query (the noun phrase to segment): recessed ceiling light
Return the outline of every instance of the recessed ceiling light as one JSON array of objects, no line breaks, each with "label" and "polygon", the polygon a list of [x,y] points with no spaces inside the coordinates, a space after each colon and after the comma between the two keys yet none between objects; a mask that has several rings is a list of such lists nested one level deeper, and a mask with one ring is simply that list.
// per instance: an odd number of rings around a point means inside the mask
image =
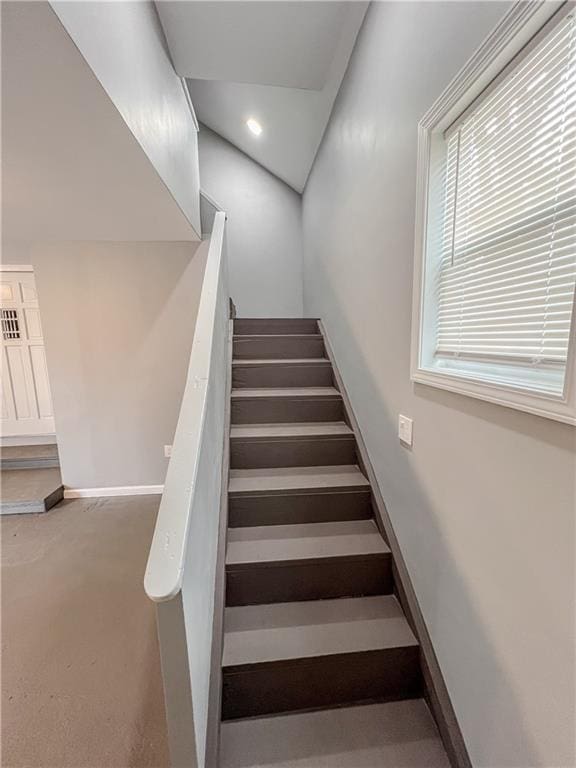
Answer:
[{"label": "recessed ceiling light", "polygon": [[254,135],[259,136],[262,132],[262,127],[258,121],[252,118],[251,118],[246,121],[246,124],[249,129]]}]

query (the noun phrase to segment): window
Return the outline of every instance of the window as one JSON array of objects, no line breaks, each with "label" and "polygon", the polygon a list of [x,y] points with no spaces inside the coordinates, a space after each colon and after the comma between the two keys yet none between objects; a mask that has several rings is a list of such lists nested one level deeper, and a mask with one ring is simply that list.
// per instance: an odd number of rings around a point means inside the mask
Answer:
[{"label": "window", "polygon": [[500,72],[480,94],[468,93],[468,102],[456,115],[448,109],[436,126],[425,126],[429,161],[425,178],[427,221],[422,243],[424,262],[418,287],[418,334],[413,379],[573,422],[570,403],[571,333],[576,277],[576,21],[572,14],[560,11]]}]

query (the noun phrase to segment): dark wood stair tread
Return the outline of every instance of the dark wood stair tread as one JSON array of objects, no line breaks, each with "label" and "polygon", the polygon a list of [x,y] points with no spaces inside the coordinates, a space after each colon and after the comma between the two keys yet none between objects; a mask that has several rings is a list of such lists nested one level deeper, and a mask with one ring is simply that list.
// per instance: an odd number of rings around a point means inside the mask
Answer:
[{"label": "dark wood stair tread", "polygon": [[319,334],[273,334],[233,335],[233,359],[255,359],[259,360],[266,359],[316,359],[326,357],[323,336]]},{"label": "dark wood stair tread", "polygon": [[[289,388],[334,387],[334,381],[331,361],[324,356],[325,352],[322,344],[316,340],[312,342],[313,349],[302,350],[302,341],[291,343],[291,348],[278,349],[273,343],[260,348],[261,353],[254,349],[247,355],[244,350],[232,360],[232,385],[234,389],[242,388],[271,387]],[[259,340],[256,344],[262,344]]]},{"label": "dark wood stair tread", "polygon": [[357,465],[335,465],[331,466],[291,467],[229,470],[229,493],[234,494],[251,493],[286,492],[313,490],[319,490],[369,488],[370,484]]},{"label": "dark wood stair tread", "polygon": [[279,423],[300,424],[327,423],[342,422],[344,418],[343,399],[337,389],[331,386],[265,387],[250,386],[252,387],[233,388],[231,400],[231,420],[233,425],[272,424]]},{"label": "dark wood stair tread", "polygon": [[394,648],[417,647],[418,643],[395,597],[390,595],[381,596],[233,607],[225,609],[225,629],[223,659],[223,669],[245,668],[260,664],[384,650]]},{"label": "dark wood stair tread", "polygon": [[302,334],[318,334],[318,319],[314,318],[242,318],[234,320],[234,331],[235,335],[240,335],[267,334],[276,335],[280,333],[292,332],[296,331]]},{"label": "dark wood stair tread", "polygon": [[228,569],[245,565],[260,565],[290,561],[311,560],[330,558],[389,555],[390,551],[372,520],[354,520],[338,522],[314,523],[234,528],[229,530],[226,562]]}]

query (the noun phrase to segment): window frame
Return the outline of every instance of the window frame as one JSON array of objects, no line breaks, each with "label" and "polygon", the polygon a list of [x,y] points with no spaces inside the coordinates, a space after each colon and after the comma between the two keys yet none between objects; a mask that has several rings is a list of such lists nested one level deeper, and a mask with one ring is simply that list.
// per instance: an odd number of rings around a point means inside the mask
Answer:
[{"label": "window frame", "polygon": [[435,338],[435,318],[430,301],[426,301],[427,283],[426,276],[428,241],[430,236],[429,215],[431,209],[440,210],[442,190],[434,182],[434,175],[445,154],[444,133],[487,89],[504,77],[513,60],[535,37],[548,32],[548,25],[576,9],[573,0],[554,2],[517,0],[490,34],[418,123],[418,137],[414,272],[412,316],[411,381],[443,389],[570,424],[576,425],[576,364],[575,360],[576,308],[573,309],[563,395],[538,393],[520,385],[510,386],[440,370],[425,363],[426,357],[430,358],[430,346]]}]

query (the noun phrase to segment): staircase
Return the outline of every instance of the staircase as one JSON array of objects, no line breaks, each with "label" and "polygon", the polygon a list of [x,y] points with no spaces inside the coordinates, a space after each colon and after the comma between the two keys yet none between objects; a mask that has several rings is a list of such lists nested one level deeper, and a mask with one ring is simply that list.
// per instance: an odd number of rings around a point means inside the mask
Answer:
[{"label": "staircase", "polygon": [[396,597],[392,555],[376,524],[370,484],[360,467],[356,444],[317,321],[308,319],[234,320],[232,376],[228,536],[226,558],[226,595],[220,761],[223,768],[266,766],[448,766],[448,761],[434,723],[422,697],[424,690],[418,643]]},{"label": "staircase", "polygon": [[0,470],[6,470],[60,468],[57,444],[53,443],[49,444],[13,446],[8,447],[6,446],[0,446]]},{"label": "staircase", "polygon": [[57,444],[45,444],[41,445],[0,447],[0,483],[2,490],[2,497],[0,503],[0,514],[14,514],[41,513],[47,511],[62,500],[64,490],[61,478]]}]

